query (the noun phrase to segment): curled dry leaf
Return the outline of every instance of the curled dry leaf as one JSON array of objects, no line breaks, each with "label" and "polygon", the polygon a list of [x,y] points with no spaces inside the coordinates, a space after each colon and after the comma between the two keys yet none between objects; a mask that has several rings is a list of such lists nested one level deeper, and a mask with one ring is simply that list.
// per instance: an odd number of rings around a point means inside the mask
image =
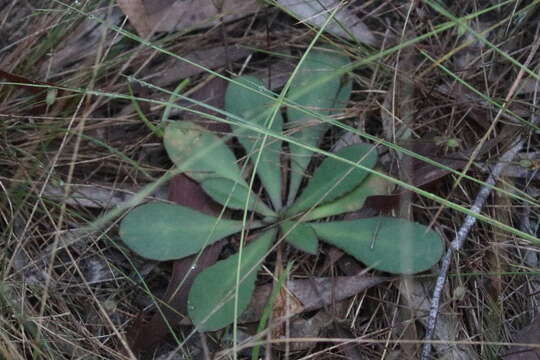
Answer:
[{"label": "curled dry leaf", "polygon": [[[294,280],[287,281],[286,290],[288,297],[294,299],[293,305],[288,308],[290,315],[306,311],[311,311],[319,309],[335,302],[343,300],[369,288],[388,280],[388,278],[372,276],[362,273],[352,276],[344,276],[332,278],[322,277],[318,277],[310,279]],[[271,284],[258,287],[255,291],[248,309],[244,312],[240,318],[241,323],[257,322],[260,318],[272,291]]]},{"label": "curled dry leaf", "polygon": [[[221,108],[223,107],[225,90],[227,84],[225,80],[218,78],[214,78],[206,83],[206,84],[191,94],[190,99],[206,104],[210,107]],[[188,117],[198,124],[206,128],[210,131],[217,133],[226,133],[230,132],[230,128],[228,124],[221,122],[210,120],[201,115],[195,114],[187,110],[181,110],[172,108],[169,116],[175,116]],[[193,111],[199,111],[212,116],[219,116],[218,112],[200,105],[195,105],[191,102],[187,100],[181,100],[177,103]]]},{"label": "curled dry leaf", "polygon": [[[47,197],[58,200],[64,200],[66,204],[73,206],[77,206],[102,209],[110,208],[124,204],[132,199],[140,189],[133,187],[125,187],[119,188],[114,184],[104,184],[99,185],[75,184],[71,185],[71,191],[67,199],[64,194],[64,187],[53,185],[47,185],[44,192]],[[154,192],[143,200],[165,200],[167,197],[165,187],[159,187]]]},{"label": "curled dry leaf", "polygon": [[[443,313],[439,315],[435,330],[437,339],[444,339],[446,343],[433,344],[438,353],[446,355],[440,359],[472,360],[476,360],[477,358],[471,345],[464,342],[460,342],[461,325],[458,319],[454,316]],[[429,311],[431,291],[427,286],[427,284],[411,278],[403,288],[407,287],[407,293],[405,297],[409,308],[416,314],[424,314]],[[417,316],[418,320],[425,326],[427,325],[427,318],[423,316]]]},{"label": "curled dry leaf", "polygon": [[[120,8],[128,18],[130,23],[136,30],[140,36],[145,37],[151,33],[152,27],[150,24],[147,11],[144,5],[144,0],[118,0],[118,4]],[[172,1],[170,0],[160,0],[155,3],[159,3],[167,8],[171,5]]]},{"label": "curled dry leaf", "polygon": [[[301,313],[304,309],[300,301],[293,293],[289,292],[286,288],[282,287],[280,290],[272,309],[272,318],[276,320],[287,318],[291,314],[296,314]],[[272,338],[279,338],[285,335],[285,329],[281,325],[276,327],[272,328]]]},{"label": "curled dry leaf", "polygon": [[540,316],[537,316],[535,320],[532,323],[532,324],[520,330],[516,335],[514,341],[516,343],[522,343],[533,344],[537,346],[535,347],[530,347],[524,346],[512,347],[502,358],[505,360],[536,360],[540,359],[540,348],[537,347],[539,339],[540,339]]},{"label": "curled dry leaf", "polygon": [[134,26],[141,37],[146,37],[155,32],[166,32],[182,30],[192,30],[212,26],[218,24],[221,18],[225,21],[235,20],[254,12],[260,7],[259,3],[255,0],[229,0],[221,1],[222,5],[220,9],[216,5],[220,2],[209,0],[188,0],[184,1],[164,0],[119,0],[118,3],[123,12],[127,15],[132,25]]},{"label": "curled dry leaf", "polygon": [[[285,9],[292,13],[299,20],[310,24],[317,27],[321,27],[326,22],[328,17],[336,7],[342,6],[340,1],[334,0],[278,0],[277,2]],[[375,37],[368,27],[355,16],[347,7],[344,7],[337,12],[333,20],[326,26],[325,30],[333,35],[371,45],[375,45],[377,41]]]},{"label": "curled dry leaf", "polygon": [[[308,319],[305,319],[301,317],[296,317],[290,321],[288,338],[291,340],[288,343],[289,351],[294,352],[304,351],[312,349],[317,345],[318,341],[298,341],[294,339],[305,339],[321,337],[325,330],[332,322],[332,315],[325,310],[321,310],[316,314]],[[275,349],[282,351],[287,351],[286,343],[277,343]]]},{"label": "curled dry leaf", "polygon": [[[43,114],[46,108],[46,99],[48,92],[42,89],[48,86],[54,89],[62,88],[60,86],[53,83],[39,81],[20,76],[15,74],[4,71],[0,69],[0,79],[5,79],[11,82],[18,83],[20,84],[16,86],[23,89],[27,92],[39,96],[40,101],[36,101],[36,105],[31,108],[29,112],[34,115],[39,115]],[[56,93],[57,98],[65,95],[65,91],[61,90]],[[39,85],[41,86],[34,86]]]},{"label": "curled dry leaf", "polygon": [[65,39],[59,44],[58,49],[51,53],[51,57],[40,66],[40,74],[47,75],[47,79],[52,77],[50,76],[64,70],[66,66],[73,64],[84,59],[91,61],[95,61],[95,50],[99,45],[104,48],[108,48],[122,39],[116,32],[111,30],[109,27],[120,24],[122,17],[122,12],[115,7],[108,7],[106,6],[91,12],[90,16],[85,17],[77,27],[69,31]]},{"label": "curled dry leaf", "polygon": [[206,49],[203,49],[186,53],[179,53],[178,55],[191,62],[200,65],[200,67],[191,65],[184,61],[173,57],[169,57],[162,63],[156,66],[146,66],[142,72],[143,80],[151,82],[156,86],[164,87],[175,84],[184,79],[207,72],[202,68],[211,69],[216,69],[227,65],[227,61],[231,62],[235,62],[247,57],[253,51],[234,45],[229,46],[218,46]]},{"label": "curled dry leaf", "polygon": [[[286,333],[285,324],[272,326],[272,338],[281,338],[287,335],[291,340],[288,344],[289,351],[303,351],[311,348],[317,343],[313,341],[294,341],[295,338],[317,338],[333,321],[332,315],[323,309],[308,319],[295,316],[291,318],[292,315],[298,314],[308,311],[313,311],[343,300],[371,287],[379,284],[388,278],[370,276],[362,273],[352,276],[344,276],[332,278],[317,278],[288,281],[286,287],[281,288],[273,306],[273,321],[279,323],[286,319],[290,319],[288,333]],[[258,321],[262,314],[272,291],[272,286],[270,284],[261,286],[256,289],[249,306],[240,319],[240,323],[246,323]],[[285,344],[276,344],[276,350],[286,350]]]}]

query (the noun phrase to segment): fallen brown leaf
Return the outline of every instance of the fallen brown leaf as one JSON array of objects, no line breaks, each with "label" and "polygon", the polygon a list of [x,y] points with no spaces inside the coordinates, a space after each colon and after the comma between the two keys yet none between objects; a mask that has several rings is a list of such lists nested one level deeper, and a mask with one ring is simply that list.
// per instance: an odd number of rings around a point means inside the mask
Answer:
[{"label": "fallen brown leaf", "polygon": [[[302,303],[290,292],[285,288],[281,288],[277,297],[273,305],[272,312],[272,319],[279,319],[284,318],[291,314],[301,313],[303,309]],[[281,326],[277,326],[272,329],[272,337],[279,338],[285,335],[285,329]]]},{"label": "fallen brown leaf", "polygon": [[91,16],[84,17],[78,25],[71,31],[62,40],[47,59],[41,62],[39,73],[48,78],[64,71],[67,66],[77,63],[77,72],[83,65],[79,62],[86,59],[86,66],[91,66],[90,62],[94,62],[96,54],[94,50],[98,47],[109,48],[123,38],[115,32],[111,30],[111,26],[120,25],[123,13],[117,8],[105,6],[92,11]]},{"label": "fallen brown leaf", "polygon": [[[39,94],[44,92],[45,90],[43,86],[50,86],[54,87],[56,86],[50,83],[33,80],[14,74],[1,70],[0,71],[0,78],[4,78],[11,82],[19,83],[17,86],[21,87],[26,90],[33,94]],[[40,86],[34,86],[38,84]]]},{"label": "fallen brown leaf", "polygon": [[[532,324],[520,330],[516,335],[514,341],[516,343],[520,343],[533,344],[538,345],[540,342],[540,316],[537,316],[535,320],[532,323]],[[534,347],[519,346],[511,348],[509,352],[505,355],[503,357],[504,360],[540,360],[540,348]]]},{"label": "fallen brown leaf", "polygon": [[218,109],[222,109],[224,105],[224,99],[227,83],[225,80],[218,78],[213,78],[200,88],[194,93],[190,95],[190,99],[203,103],[208,106],[197,105],[192,102],[185,100],[178,101],[180,105],[190,109],[191,110],[179,111],[172,110],[170,115],[180,115],[184,118],[194,121],[209,130],[218,133],[230,132],[230,128],[228,124],[222,122],[210,120],[200,115],[192,113],[191,111],[196,111],[221,118],[221,114],[207,107],[210,106]]},{"label": "fallen brown leaf", "polygon": [[[307,320],[301,317],[296,317],[290,320],[288,338],[288,343],[289,351],[294,352],[304,351],[312,349],[317,345],[317,341],[295,341],[295,339],[317,338],[320,337],[325,330],[332,322],[332,317],[328,312],[321,310]],[[284,343],[278,343],[275,348],[281,351],[285,351],[286,347]]]},{"label": "fallen brown leaf", "polygon": [[[151,82],[154,86],[164,87],[177,83],[182,80],[205,72],[205,70],[170,56],[167,60],[155,67],[146,68],[142,73],[143,80]],[[227,65],[227,60],[231,62],[237,61],[247,57],[253,51],[237,46],[233,45],[227,47],[221,46],[195,51],[185,54],[180,54],[183,58],[208,69],[216,69]]]},{"label": "fallen brown leaf", "polygon": [[[43,195],[51,199],[62,200],[67,204],[73,206],[78,206],[82,207],[103,209],[110,208],[117,206],[131,200],[141,188],[135,187],[123,186],[122,188],[116,187],[116,184],[110,183],[105,183],[101,184],[73,184],[70,188],[70,192],[67,198],[64,192],[64,187],[50,184],[45,187]],[[145,201],[154,200],[165,200],[167,196],[165,187],[159,187],[151,194],[144,199]]]},{"label": "fallen brown leaf", "polygon": [[[144,0],[118,0],[118,5],[120,8],[128,18],[130,23],[136,30],[141,37],[145,37],[149,35],[152,31],[152,27],[149,21],[147,11],[144,5]],[[165,8],[168,8],[172,2],[171,0],[159,0],[154,2],[163,4],[164,2],[170,4],[166,4]]]},{"label": "fallen brown leaf", "polygon": [[156,32],[168,32],[188,29],[193,30],[211,26],[218,24],[221,20],[225,22],[238,19],[256,11],[260,6],[256,0],[224,0],[221,9],[215,6],[218,3],[211,0],[188,0],[184,1],[164,0],[119,0],[118,3],[123,12],[127,15],[130,22],[135,28],[141,37],[147,37]]},{"label": "fallen brown leaf", "polygon": [[[359,349],[360,346],[354,342],[344,342],[340,348],[343,353],[348,360],[360,360],[364,359],[364,357]],[[332,322],[333,325],[328,336],[331,337],[346,339],[354,339],[355,335],[350,331],[351,330],[338,322]]]},{"label": "fallen brown leaf", "polygon": [[[326,26],[325,31],[337,36],[371,45],[375,45],[377,42],[376,38],[366,25],[347,7],[344,7],[337,11],[333,20]],[[342,5],[340,1],[336,0],[278,0],[279,5],[284,8],[296,16],[298,20],[320,27],[325,23],[328,17],[335,8]]]},{"label": "fallen brown leaf", "polygon": [[[406,174],[407,180],[411,185],[427,190],[439,180],[449,174],[450,171],[408,156],[404,156],[400,161],[406,160],[411,162],[411,166]],[[467,160],[473,149],[451,153],[441,157],[436,155],[440,150],[439,146],[432,142],[414,142],[406,146],[412,151],[419,155],[426,157],[454,170],[458,170],[463,168],[467,164]],[[398,208],[401,200],[407,196],[414,195],[409,191],[401,191],[388,195],[377,195],[368,197],[364,206],[366,208],[372,208],[382,212],[386,212]],[[496,144],[492,141],[488,141],[480,154],[487,152]]]},{"label": "fallen brown leaf", "polygon": [[[388,278],[371,276],[361,273],[353,276],[342,276],[333,278],[325,277],[320,277],[309,279],[295,280],[291,280],[286,283],[286,291],[292,295],[298,301],[301,306],[294,306],[296,312],[288,313],[289,316],[297,313],[316,310],[336,302],[343,300],[369,288],[388,280]],[[272,289],[272,284],[259,286],[255,291],[248,309],[242,314],[239,321],[242,323],[254,322],[259,320],[270,296]]]},{"label": "fallen brown leaf", "polygon": [[[40,95],[40,101],[35,101],[39,104],[31,108],[30,113],[35,114],[43,114],[47,106],[45,102],[47,94],[47,88],[45,87],[50,87],[54,89],[59,88],[59,86],[48,82],[43,82],[26,78],[25,77],[14,74],[1,70],[0,71],[0,79],[4,78],[11,82],[18,83],[16,86],[20,87],[29,92],[35,95]],[[63,90],[59,90],[56,95],[57,99],[58,98],[65,95],[65,92]]]},{"label": "fallen brown leaf", "polygon": [[[324,330],[333,322],[333,316],[324,307],[344,300],[360,292],[387,280],[388,278],[370,276],[364,273],[358,273],[357,275],[328,278],[320,277],[316,278],[288,281],[285,287],[281,288],[278,297],[273,305],[273,321],[278,323],[272,326],[272,338],[288,337],[288,347],[289,351],[304,351],[312,348],[317,343],[312,341],[294,341],[295,338],[312,338],[319,337]],[[259,320],[272,292],[272,284],[268,284],[256,288],[250,304],[239,320],[240,323],[251,323]],[[309,319],[291,316],[305,312],[318,310],[322,309]],[[284,344],[277,344],[275,349],[283,351],[287,348]],[[285,318],[289,319],[288,326],[288,333],[286,333],[285,324],[280,323]]]}]

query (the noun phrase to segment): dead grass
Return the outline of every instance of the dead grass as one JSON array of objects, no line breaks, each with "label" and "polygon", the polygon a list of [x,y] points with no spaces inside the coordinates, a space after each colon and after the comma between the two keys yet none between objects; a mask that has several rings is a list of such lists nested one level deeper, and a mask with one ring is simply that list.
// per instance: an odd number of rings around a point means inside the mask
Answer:
[{"label": "dead grass", "polygon": [[[190,78],[185,94],[219,108],[224,86],[223,81],[104,27],[56,2],[6,1],[0,17],[0,70],[29,79],[62,87],[49,104],[43,95],[53,89],[7,84],[16,80],[7,78],[0,85],[0,206],[2,257],[0,263],[0,357],[7,359],[134,359],[126,333],[164,292],[170,275],[170,264],[156,264],[134,256],[124,248],[117,234],[116,219],[90,233],[81,230],[171,167],[158,137],[147,127],[128,99],[113,94],[129,94],[128,83],[139,98],[166,101],[170,96],[132,79],[140,79],[172,91],[183,78]],[[467,174],[481,180],[518,133],[530,137],[522,153],[538,154],[540,143],[517,118],[528,120],[538,111],[537,80],[528,75],[517,85],[522,89],[505,105],[514,115],[504,114],[493,127],[493,119],[515,81],[519,68],[491,47],[479,41],[462,28],[453,27],[388,53],[354,71],[354,96],[343,119],[349,125],[449,165],[462,170],[476,146],[483,143]],[[537,278],[540,259],[537,247],[489,224],[479,223],[468,238],[464,249],[455,256],[442,302],[439,334],[446,343],[436,345],[437,358],[497,359],[509,350],[518,330],[529,324],[538,312],[540,284]],[[359,358],[372,359],[417,358],[422,341],[428,302],[437,268],[430,273],[388,282],[325,309],[335,323],[322,327],[313,344],[297,352],[280,352],[274,344],[272,358],[315,359]],[[225,75],[257,72],[272,79],[269,83],[275,91],[284,83],[297,57],[315,34],[275,8],[266,8],[234,22],[188,32],[157,33],[150,40],[165,50],[185,57]],[[424,2],[367,2],[358,5],[359,16],[381,41],[373,50],[325,35],[325,42],[335,43],[355,61],[432,32],[440,24],[450,21]],[[499,4],[498,8],[470,19],[467,24],[487,38],[496,48],[524,64],[537,37],[537,2],[455,1],[444,5],[455,17],[463,17]],[[523,201],[501,193],[491,196],[483,214],[538,237],[538,155],[525,177],[509,170],[496,185],[529,201]],[[226,332],[182,342],[188,331],[184,326],[178,336],[181,347],[171,340],[147,358],[202,359],[213,353],[218,358],[232,358]],[[430,223],[450,241],[465,215],[414,195],[391,213]],[[361,270],[361,265],[349,258],[331,258],[331,249],[323,248],[317,258],[285,251],[283,262],[294,259],[293,278],[347,274],[348,265]],[[451,174],[440,178],[428,190],[466,208],[470,206],[481,185]],[[384,151],[382,164],[390,174],[403,179],[416,176],[413,170],[420,164],[393,151]],[[160,104],[138,101],[142,112],[152,124],[159,124],[163,110]],[[76,1],[84,12],[119,11],[107,2]],[[486,101],[450,76],[442,66],[492,100]],[[535,55],[527,68],[538,75],[539,55]],[[119,13],[113,16],[127,31],[134,31]],[[334,131],[323,146],[330,147],[341,132]],[[173,108],[171,118],[194,118]],[[97,91],[86,96],[76,88]],[[265,263],[271,272],[275,257]],[[237,357],[248,358],[250,352],[242,351]],[[432,63],[422,51],[441,63]]]}]

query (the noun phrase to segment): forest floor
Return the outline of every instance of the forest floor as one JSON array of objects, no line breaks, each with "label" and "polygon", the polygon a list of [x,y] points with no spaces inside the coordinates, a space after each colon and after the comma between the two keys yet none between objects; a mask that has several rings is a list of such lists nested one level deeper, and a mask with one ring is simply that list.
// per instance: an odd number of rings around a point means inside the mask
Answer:
[{"label": "forest floor", "polygon": [[[537,359],[540,355],[540,238],[540,75],[540,1],[374,1],[294,0],[76,1],[0,0],[0,307],[0,359],[252,359],[257,356],[269,359]],[[378,143],[379,161],[376,170],[414,188],[390,187],[385,195],[367,201],[363,208],[338,219],[356,219],[380,214],[411,219],[435,229],[449,249],[468,215],[479,218],[450,257],[448,276],[444,277],[440,261],[427,272],[399,277],[371,269],[339,249],[321,243],[315,256],[282,245],[264,261],[255,292],[272,283],[272,276],[286,274],[288,281],[303,284],[327,281],[327,287],[305,296],[331,300],[290,316],[272,330],[258,329],[259,321],[237,323],[217,332],[197,333],[185,316],[187,285],[194,276],[183,261],[158,262],[144,259],[128,249],[119,236],[119,222],[129,210],[144,201],[190,202],[185,198],[201,192],[197,184],[181,174],[166,182],[172,165],[162,143],[162,126],[169,120],[214,121],[210,128],[219,134],[231,132],[221,111],[229,80],[243,74],[256,75],[277,95],[282,90],[310,45],[335,50],[351,59],[346,75],[353,85],[351,98],[334,120],[356,131],[352,133],[332,125],[318,145],[320,152],[331,151],[339,141]],[[240,236],[234,235],[220,242],[215,254],[199,264],[198,272],[237,250]],[[430,306],[437,277],[445,278],[432,339],[428,335]],[[482,188],[491,192],[480,210],[472,207]],[[269,306],[273,317],[291,310],[286,303]],[[498,163],[504,165],[491,187],[486,181]],[[509,160],[503,156],[514,148],[516,154]],[[216,207],[208,198],[202,206]],[[421,356],[426,343],[434,345]],[[238,153],[237,142],[228,143]]]}]

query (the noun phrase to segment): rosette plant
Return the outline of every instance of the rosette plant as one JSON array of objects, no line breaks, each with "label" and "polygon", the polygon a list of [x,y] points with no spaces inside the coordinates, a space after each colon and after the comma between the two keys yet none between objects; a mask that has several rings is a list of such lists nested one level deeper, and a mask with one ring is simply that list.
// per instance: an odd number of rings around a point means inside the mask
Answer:
[{"label": "rosette plant", "polygon": [[[220,216],[213,217],[184,206],[162,203],[148,203],[133,209],[121,222],[120,237],[136,253],[146,258],[162,261],[182,258],[197,253],[218,240],[240,232],[244,234],[238,253],[218,262],[201,272],[195,280],[189,294],[188,315],[200,331],[213,331],[229,325],[247,308],[254,290],[257,272],[276,239],[282,239],[294,248],[315,255],[321,240],[341,249],[371,268],[395,274],[413,274],[430,268],[442,256],[442,242],[438,234],[422,225],[399,218],[378,217],[347,221],[336,220],[336,216],[360,209],[368,196],[380,193],[381,186],[377,176],[367,171],[377,164],[377,151],[372,145],[364,144],[348,145],[325,159],[307,176],[315,150],[330,125],[313,117],[313,112],[329,117],[347,102],[351,93],[351,83],[331,74],[349,62],[347,58],[326,50],[313,50],[304,60],[289,84],[287,95],[294,105],[286,108],[286,124],[272,94],[259,79],[249,76],[237,77],[226,90],[225,108],[232,131],[245,152],[243,162],[239,161],[224,139],[189,121],[170,122],[165,130],[164,144],[171,160],[202,187],[209,196],[226,209]],[[282,133],[295,141],[288,143],[288,157],[283,156],[285,152]],[[321,82],[323,75],[332,80]]]}]

